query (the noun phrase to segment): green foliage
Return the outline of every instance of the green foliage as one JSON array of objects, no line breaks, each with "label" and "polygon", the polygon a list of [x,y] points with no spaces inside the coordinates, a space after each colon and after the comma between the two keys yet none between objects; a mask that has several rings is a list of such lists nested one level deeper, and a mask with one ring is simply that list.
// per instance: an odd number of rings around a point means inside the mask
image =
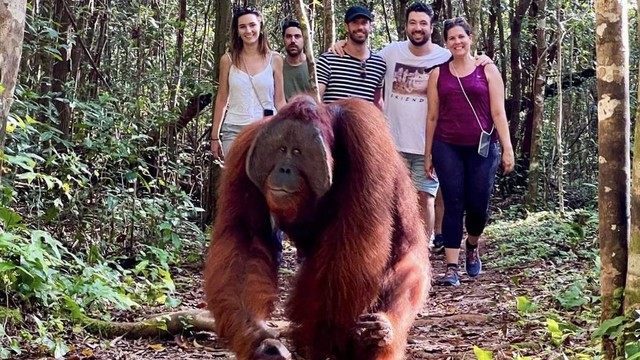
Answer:
[{"label": "green foliage", "polygon": [[485,232],[487,237],[505,241],[499,241],[500,245],[498,250],[501,256],[497,259],[499,267],[516,267],[524,261],[550,261],[560,264],[566,259],[586,258],[592,261],[597,257],[592,250],[595,243],[597,228],[597,213],[582,210],[578,210],[566,214],[565,218],[555,213],[549,212],[530,213],[525,219],[511,221],[498,221],[488,226]]},{"label": "green foliage", "polygon": [[591,336],[599,321],[599,280],[600,266],[597,243],[597,215],[591,212],[581,210],[567,213],[563,216],[551,212],[529,213],[525,219],[500,220],[493,223],[486,229],[485,234],[496,247],[496,252],[489,252],[487,263],[511,274],[510,278],[519,288],[524,288],[523,283],[535,285],[529,291],[514,298],[514,306],[519,318],[516,324],[533,339],[545,333],[539,349],[528,349],[528,345],[513,348],[541,356],[557,357],[560,352],[568,358],[593,359],[599,354],[599,344],[595,342],[590,346],[578,347],[577,342],[590,343]]},{"label": "green foliage", "polygon": [[[168,88],[158,90],[158,84],[168,77],[161,57],[150,58],[146,73],[137,76],[126,57],[133,40],[125,33],[114,34],[113,61],[103,63],[99,71],[111,76],[111,85],[96,91],[95,84],[87,81],[91,69],[87,60],[80,63],[80,83],[64,82],[64,94],[52,92],[48,86],[52,79],[42,77],[43,72],[50,73],[54,61],[62,59],[60,45],[68,43],[48,12],[50,4],[44,4],[40,12],[32,10],[27,12],[27,34],[22,57],[26,63],[39,69],[40,73],[22,70],[8,121],[6,146],[0,154],[2,177],[0,184],[0,298],[11,300],[6,304],[10,310],[25,313],[24,321],[0,322],[0,359],[22,354],[29,347],[59,358],[69,351],[64,339],[65,330],[70,328],[68,312],[74,310],[93,317],[108,318],[110,310],[135,308],[145,304],[173,307],[178,305],[173,280],[174,270],[188,261],[200,261],[206,240],[198,222],[201,209],[197,203],[202,185],[202,167],[195,154],[196,145],[183,143],[178,152],[152,136],[177,118],[179,109],[168,109],[169,93]],[[150,44],[174,33],[175,27],[185,25],[154,20],[156,14],[151,8],[141,7],[140,12],[126,13],[132,9],[115,8],[109,15],[112,26],[130,30],[150,24],[144,35]],[[56,105],[68,103],[73,125],[68,133],[61,131],[59,110]],[[189,91],[202,91],[203,86],[191,80]],[[184,102],[187,94],[176,93],[176,104]],[[192,61],[184,70],[191,75],[195,68]],[[198,53],[186,52],[185,62]]]},{"label": "green foliage", "polygon": [[517,299],[517,307],[518,313],[523,314],[525,314],[533,312],[537,309],[537,306],[525,297],[520,295]]},{"label": "green foliage", "polygon": [[624,344],[625,358],[628,359],[640,359],[640,310],[636,309],[635,310],[629,311],[626,316],[619,316],[612,319],[608,319],[602,322],[598,328],[593,332],[592,337],[595,341],[605,338],[616,340],[621,344]]},{"label": "green foliage", "polygon": [[490,351],[484,350],[474,345],[473,350],[474,354],[477,358],[479,360],[492,360],[493,358],[493,353]]}]

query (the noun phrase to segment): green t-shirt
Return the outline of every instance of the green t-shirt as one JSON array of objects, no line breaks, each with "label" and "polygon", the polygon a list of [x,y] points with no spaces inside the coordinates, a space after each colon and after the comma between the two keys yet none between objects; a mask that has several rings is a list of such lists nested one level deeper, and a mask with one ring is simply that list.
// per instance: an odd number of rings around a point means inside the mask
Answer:
[{"label": "green t-shirt", "polygon": [[311,89],[309,81],[309,75],[307,61],[303,62],[299,65],[295,66],[290,65],[285,59],[283,65],[283,76],[285,97],[287,101],[296,94],[305,93],[309,93]]}]

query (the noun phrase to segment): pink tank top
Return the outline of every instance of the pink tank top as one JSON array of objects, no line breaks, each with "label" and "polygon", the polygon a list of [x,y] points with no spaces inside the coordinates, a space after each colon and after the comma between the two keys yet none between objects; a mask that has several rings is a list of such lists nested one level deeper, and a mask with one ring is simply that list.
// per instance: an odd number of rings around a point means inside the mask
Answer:
[{"label": "pink tank top", "polygon": [[[464,95],[457,79],[450,71],[449,63],[439,66],[440,72],[437,86],[439,97],[439,117],[434,137],[441,141],[457,145],[478,146],[481,130],[472,109]],[[460,78],[463,87],[478,116],[483,129],[487,132],[491,131],[493,124],[491,113],[488,83],[484,70],[484,66],[479,66],[470,74]],[[497,141],[497,131],[493,131],[492,136],[492,141]]]}]

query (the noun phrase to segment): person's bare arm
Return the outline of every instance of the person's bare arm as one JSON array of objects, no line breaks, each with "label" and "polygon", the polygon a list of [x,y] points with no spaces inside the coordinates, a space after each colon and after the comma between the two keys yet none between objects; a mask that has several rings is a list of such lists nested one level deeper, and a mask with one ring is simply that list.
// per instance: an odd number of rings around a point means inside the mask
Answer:
[{"label": "person's bare arm", "polygon": [[427,91],[428,105],[427,107],[428,111],[426,118],[425,151],[424,158],[425,156],[425,170],[427,177],[434,178],[434,173],[432,161],[432,149],[434,136],[439,114],[439,96],[437,86],[439,75],[439,67],[431,71],[429,78]]},{"label": "person's bare arm", "polygon": [[321,101],[323,100],[324,94],[326,90],[326,85],[324,84],[319,83],[318,86],[318,88],[320,100]]},{"label": "person's bare arm", "polygon": [[503,174],[508,174],[514,169],[514,154],[511,141],[504,103],[504,85],[500,73],[495,65],[487,65],[484,69],[488,81],[489,87],[491,114],[495,128],[498,133],[500,143],[502,147],[502,160]]},{"label": "person's bare arm", "polygon": [[279,54],[274,52],[273,57],[273,71],[275,87],[275,91],[274,100],[275,106],[278,111],[286,104],[283,81],[283,59]]},{"label": "person's bare arm", "polygon": [[486,55],[484,54],[480,54],[482,55],[477,55],[474,57],[476,66],[483,66],[487,65],[492,64],[494,63],[492,59]]},{"label": "person's bare arm", "polygon": [[376,88],[375,92],[374,93],[374,99],[373,104],[377,107],[382,111],[384,106],[382,90],[384,89],[382,88]]},{"label": "person's bare arm", "polygon": [[339,40],[330,47],[327,51],[334,53],[339,56],[341,57],[345,55],[344,48],[347,44],[347,40]]}]

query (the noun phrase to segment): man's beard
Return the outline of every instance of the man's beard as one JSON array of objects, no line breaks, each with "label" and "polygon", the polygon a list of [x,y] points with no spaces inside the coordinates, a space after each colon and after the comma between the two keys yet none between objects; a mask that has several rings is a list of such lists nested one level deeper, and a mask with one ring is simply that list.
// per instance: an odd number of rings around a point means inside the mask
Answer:
[{"label": "man's beard", "polygon": [[296,47],[286,47],[285,50],[288,56],[293,57],[298,56],[302,51],[303,50],[299,47],[295,46]]},{"label": "man's beard", "polygon": [[429,37],[426,33],[422,33],[423,37],[422,40],[419,41],[415,40],[412,34],[409,34],[408,39],[409,37],[409,40],[414,46],[419,47],[425,44],[429,41]]},{"label": "man's beard", "polygon": [[368,34],[364,33],[364,39],[362,40],[355,38],[355,36],[356,32],[350,32],[349,34],[349,38],[354,42],[358,44],[364,44],[366,43],[368,38]]}]

